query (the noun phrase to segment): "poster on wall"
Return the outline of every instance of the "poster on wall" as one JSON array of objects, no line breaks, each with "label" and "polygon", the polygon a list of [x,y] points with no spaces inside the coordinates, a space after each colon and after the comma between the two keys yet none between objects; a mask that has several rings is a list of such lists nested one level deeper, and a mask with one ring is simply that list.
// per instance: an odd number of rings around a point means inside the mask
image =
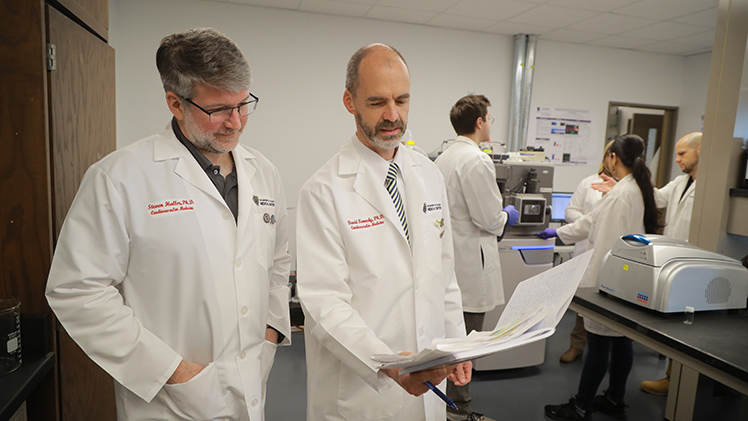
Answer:
[{"label": "poster on wall", "polygon": [[535,135],[527,139],[527,146],[543,147],[547,159],[557,165],[586,165],[589,160],[590,146],[589,142],[592,122],[589,110],[585,110],[555,107],[537,107],[533,109],[530,122],[534,122]]}]

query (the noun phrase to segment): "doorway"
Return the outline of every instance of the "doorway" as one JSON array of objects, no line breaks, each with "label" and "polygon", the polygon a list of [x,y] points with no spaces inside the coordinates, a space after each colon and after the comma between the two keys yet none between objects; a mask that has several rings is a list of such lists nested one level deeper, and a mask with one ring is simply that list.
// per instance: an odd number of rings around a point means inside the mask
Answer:
[{"label": "doorway", "polygon": [[678,107],[616,102],[610,102],[606,130],[606,143],[621,134],[630,133],[639,135],[645,141],[646,162],[652,174],[652,182],[657,188],[662,187],[670,181],[675,141],[675,132],[677,121]]}]

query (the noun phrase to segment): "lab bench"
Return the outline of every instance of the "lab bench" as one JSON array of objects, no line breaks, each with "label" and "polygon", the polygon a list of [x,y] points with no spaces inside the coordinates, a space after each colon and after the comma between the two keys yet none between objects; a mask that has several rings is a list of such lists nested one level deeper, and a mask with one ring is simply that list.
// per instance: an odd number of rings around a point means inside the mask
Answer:
[{"label": "lab bench", "polygon": [[29,419],[38,419],[38,414],[54,412],[55,402],[41,402],[35,394],[38,388],[42,389],[54,381],[54,374],[55,354],[51,351],[50,337],[50,318],[44,314],[21,314],[21,338],[22,364],[13,372],[0,376],[0,421],[8,421],[27,400],[36,405],[43,405],[47,408],[28,407]]},{"label": "lab bench", "polygon": [[[598,292],[597,288],[579,288],[570,306],[571,310],[600,323],[643,345],[671,358],[673,366],[665,416],[670,421],[693,420],[700,374],[732,389],[741,395],[740,419],[747,419],[748,413],[748,341],[748,310],[730,310],[697,312],[693,325],[683,324],[683,313],[666,314],[638,306]],[[664,373],[652,373],[653,379]]]},{"label": "lab bench", "polygon": [[23,357],[21,366],[13,372],[0,377],[0,420],[9,420],[23,403],[29,398],[45,376],[50,375],[54,364],[54,352],[49,352],[42,357],[30,358]]}]

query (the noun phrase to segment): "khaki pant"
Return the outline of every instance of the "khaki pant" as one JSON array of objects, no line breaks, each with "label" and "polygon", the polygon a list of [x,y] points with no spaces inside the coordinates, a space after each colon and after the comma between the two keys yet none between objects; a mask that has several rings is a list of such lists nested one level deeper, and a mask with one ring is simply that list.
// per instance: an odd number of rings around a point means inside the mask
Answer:
[{"label": "khaki pant", "polygon": [[570,337],[571,347],[577,349],[582,350],[586,347],[587,343],[587,334],[584,325],[583,317],[577,314],[576,319],[575,325],[571,332]]}]

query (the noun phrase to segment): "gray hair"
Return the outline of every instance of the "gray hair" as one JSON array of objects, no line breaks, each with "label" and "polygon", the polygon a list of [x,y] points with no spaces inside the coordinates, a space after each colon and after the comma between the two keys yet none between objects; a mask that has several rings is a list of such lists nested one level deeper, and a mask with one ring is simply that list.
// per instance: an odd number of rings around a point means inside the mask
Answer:
[{"label": "gray hair", "polygon": [[156,64],[159,71],[165,92],[173,92],[183,98],[191,98],[194,94],[194,87],[198,84],[203,84],[222,91],[231,92],[237,92],[249,89],[251,78],[251,71],[246,59],[239,48],[231,39],[211,28],[195,28],[180,33],[176,33],[163,38],[156,54]]},{"label": "gray hair", "polygon": [[354,95],[359,83],[359,70],[362,60],[372,52],[372,47],[384,47],[396,53],[408,69],[409,70],[407,63],[401,53],[393,47],[382,43],[373,43],[360,48],[352,55],[348,62],[346,75],[345,88]]}]

